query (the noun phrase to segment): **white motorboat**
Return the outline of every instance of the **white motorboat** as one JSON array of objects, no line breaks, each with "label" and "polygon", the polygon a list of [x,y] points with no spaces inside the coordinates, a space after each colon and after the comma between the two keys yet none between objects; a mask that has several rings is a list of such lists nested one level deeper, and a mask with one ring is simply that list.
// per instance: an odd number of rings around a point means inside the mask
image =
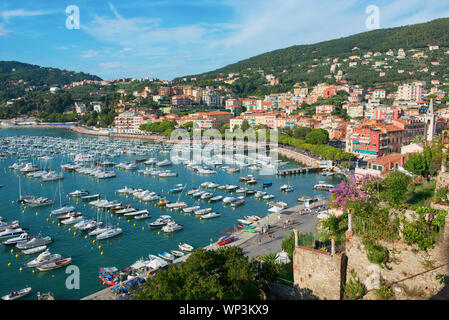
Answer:
[{"label": "white motorboat", "polygon": [[201,216],[201,219],[208,219],[215,218],[221,216],[221,214],[217,212],[211,212],[207,214]]},{"label": "white motorboat", "polygon": [[134,215],[134,219],[139,220],[141,220],[151,218],[151,217],[152,216],[147,213],[144,214],[135,216]]},{"label": "white motorboat", "polygon": [[206,192],[201,195],[201,199],[205,200],[208,199],[212,198],[214,196],[213,193]]},{"label": "white motorboat", "polygon": [[7,227],[4,231],[0,232],[0,239],[5,239],[17,236],[25,232],[26,231],[21,228],[9,228]]},{"label": "white motorboat", "polygon": [[68,194],[73,197],[78,197],[87,196],[89,193],[89,191],[85,190],[78,190],[74,191]]},{"label": "white motorboat", "polygon": [[229,204],[237,200],[237,198],[233,197],[226,197],[221,201],[225,204]]},{"label": "white motorboat", "polygon": [[212,208],[207,208],[203,209],[194,211],[194,214],[197,215],[201,215],[206,214],[212,211]]},{"label": "white motorboat", "polygon": [[8,294],[3,296],[2,299],[3,300],[15,300],[23,297],[27,295],[31,292],[32,288],[31,287],[27,287],[25,288],[20,290],[16,292],[14,291],[12,291]]},{"label": "white motorboat", "polygon": [[119,235],[122,233],[122,229],[120,228],[108,228],[108,230],[104,232],[97,235],[96,238],[98,240],[102,240],[114,237]]},{"label": "white motorboat", "polygon": [[84,217],[82,216],[72,216],[71,218],[65,219],[61,221],[62,224],[67,225],[75,224],[84,220]]},{"label": "white motorboat", "polygon": [[25,266],[30,267],[37,267],[44,264],[60,260],[62,258],[60,254],[51,254],[48,249],[42,253],[38,255],[38,257],[32,260],[25,264]]},{"label": "white motorboat", "polygon": [[58,209],[57,209],[51,211],[51,215],[56,215],[65,214],[71,212],[75,210],[75,207],[73,206],[65,206]]},{"label": "white motorboat", "polygon": [[126,215],[130,213],[137,212],[137,209],[133,208],[124,208],[126,209],[122,209],[115,212],[118,214],[122,214]]},{"label": "white motorboat", "polygon": [[169,160],[167,159],[156,163],[156,166],[160,166],[159,167],[172,165],[172,162]]},{"label": "white motorboat", "polygon": [[196,210],[200,209],[200,206],[191,206],[193,207],[188,207],[183,209],[182,211],[186,213],[190,213]]},{"label": "white motorboat", "polygon": [[183,251],[189,252],[193,251],[194,247],[186,243],[180,243],[178,246],[179,249]]},{"label": "white motorboat", "polygon": [[149,213],[148,210],[138,210],[140,211],[136,211],[124,214],[126,216],[137,216],[147,214]]},{"label": "white motorboat", "polygon": [[38,253],[43,251],[47,249],[47,246],[45,245],[41,245],[43,246],[40,246],[29,249],[22,250],[22,253],[26,255],[28,255]]},{"label": "white motorboat", "polygon": [[167,233],[178,231],[183,229],[183,225],[175,223],[173,221],[162,227],[162,231],[166,232]]},{"label": "white motorboat", "polygon": [[30,240],[24,243],[20,244],[19,243],[16,247],[19,249],[23,250],[30,249],[41,246],[49,244],[53,242],[52,238],[48,236],[46,237],[41,237],[43,238],[35,237],[34,237]]},{"label": "white motorboat", "polygon": [[30,240],[30,238],[26,232],[25,233],[21,233],[18,237],[10,238],[2,243],[4,244],[2,245],[9,246],[14,246],[18,244],[24,243]]},{"label": "white motorboat", "polygon": [[102,233],[107,231],[109,229],[105,227],[98,227],[88,233],[89,236],[96,236]]},{"label": "white motorboat", "polygon": [[184,202],[176,202],[174,203],[168,203],[166,204],[166,208],[177,210],[184,208],[186,208],[188,205]]}]

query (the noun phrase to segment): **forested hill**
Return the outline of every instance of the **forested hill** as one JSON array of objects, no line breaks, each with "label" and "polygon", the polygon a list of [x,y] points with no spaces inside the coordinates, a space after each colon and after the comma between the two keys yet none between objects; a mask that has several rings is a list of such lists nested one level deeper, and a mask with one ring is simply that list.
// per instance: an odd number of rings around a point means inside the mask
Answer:
[{"label": "forested hill", "polygon": [[50,86],[61,86],[86,79],[89,80],[102,80],[99,77],[81,72],[76,72],[46,67],[13,61],[0,61],[0,83],[23,81],[20,82],[26,82],[28,86],[41,86],[45,85]]},{"label": "forested hill", "polygon": [[[373,51],[385,52],[390,49],[396,50],[402,47],[404,50],[425,48],[429,45],[438,45],[442,47],[449,47],[449,18],[443,18],[424,23],[400,27],[384,29],[379,29],[342,38],[309,45],[298,45],[265,53],[224,67],[210,72],[186,77],[195,77],[200,81],[204,81],[227,75],[229,73],[246,73],[249,68],[253,70],[260,70],[277,75],[283,73],[280,79],[282,84],[282,80],[299,81],[308,81],[307,77],[299,75],[303,71],[298,69],[302,66],[310,67],[314,59],[322,60],[324,58],[347,57],[353,53],[358,54]],[[353,52],[354,47],[358,47],[361,51]],[[174,80],[180,82],[183,77]]]}]

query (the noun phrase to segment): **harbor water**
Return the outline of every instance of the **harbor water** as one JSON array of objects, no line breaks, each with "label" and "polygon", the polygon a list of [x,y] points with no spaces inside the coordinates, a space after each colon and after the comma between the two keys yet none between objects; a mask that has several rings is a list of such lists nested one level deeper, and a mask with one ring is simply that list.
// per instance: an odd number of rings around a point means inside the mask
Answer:
[{"label": "harbor water", "polygon": [[[2,278],[0,285],[0,296],[9,293],[11,289],[18,290],[28,286],[32,287],[33,291],[26,299],[36,299],[36,292],[46,293],[50,291],[56,299],[79,299],[104,288],[98,277],[99,267],[115,267],[121,269],[130,265],[140,258],[165,251],[178,250],[178,243],[187,243],[196,248],[205,246],[216,241],[239,224],[238,219],[248,215],[266,216],[269,212],[268,201],[282,201],[291,206],[298,204],[298,196],[326,197],[328,192],[313,191],[313,186],[320,181],[336,185],[342,179],[334,176],[322,176],[316,172],[284,177],[260,175],[258,171],[253,171],[246,167],[239,172],[231,174],[221,168],[212,168],[218,172],[213,175],[199,175],[191,169],[181,164],[162,168],[178,173],[177,177],[163,178],[143,175],[136,170],[132,171],[119,170],[114,167],[108,168],[116,173],[116,177],[109,179],[99,179],[71,172],[64,172],[60,166],[71,161],[65,154],[48,154],[53,159],[44,161],[29,157],[27,162],[32,162],[40,167],[64,173],[64,179],[60,181],[44,182],[39,179],[30,178],[16,170],[7,168],[24,156],[11,155],[0,160],[0,215],[6,221],[18,220],[21,227],[28,228],[28,235],[51,236],[54,241],[49,247],[51,253],[58,253],[65,257],[72,257],[72,265],[79,268],[80,277],[79,288],[70,288],[73,284],[65,268],[45,272],[23,266],[27,262],[36,258],[37,254],[25,255],[18,249],[0,245],[0,267]],[[106,240],[98,240],[70,226],[58,225],[58,220],[50,216],[51,210],[60,207],[59,189],[61,189],[62,204],[72,205],[87,218],[96,219],[98,213],[102,220],[122,228],[123,234]],[[233,208],[225,205],[220,201],[213,203],[188,196],[185,192],[207,181],[212,181],[221,185],[231,184],[267,192],[276,196],[272,200],[258,200],[252,195],[246,195],[244,205]],[[143,202],[115,192],[125,186],[153,191],[173,202],[182,201],[191,206],[197,205],[221,213],[220,217],[208,220],[202,220],[197,216],[167,209],[161,209],[152,202]],[[92,194],[100,193],[102,199],[116,200],[140,210],[147,209],[152,219],[138,220],[113,213],[99,210],[85,202],[69,197],[68,193],[77,190],[87,190]],[[29,129],[0,129],[0,137],[40,136],[57,137],[65,139],[78,140],[88,136],[62,129]],[[162,215],[171,215],[176,222],[184,226],[183,230],[167,234],[158,229],[151,229],[147,224]],[[27,208],[17,203],[20,188],[22,196],[32,195],[45,197],[56,201],[53,206],[38,208]],[[132,162],[139,158],[155,158],[159,161],[169,158],[170,154],[155,152],[144,156],[124,153],[118,156],[104,159],[115,163]],[[251,174],[257,178],[257,185],[247,186],[244,182],[240,182],[239,178]],[[177,184],[187,185],[183,194],[171,194],[167,192]],[[208,191],[221,196],[241,196],[217,189]],[[287,184],[296,187],[293,192],[280,192],[280,186]],[[281,169],[295,168],[300,165],[279,157],[279,159],[288,162]],[[106,139],[113,140],[113,138],[97,137],[89,137],[100,145]],[[262,188],[262,182],[273,181],[272,187]],[[140,170],[145,168],[144,163],[138,163]]]}]

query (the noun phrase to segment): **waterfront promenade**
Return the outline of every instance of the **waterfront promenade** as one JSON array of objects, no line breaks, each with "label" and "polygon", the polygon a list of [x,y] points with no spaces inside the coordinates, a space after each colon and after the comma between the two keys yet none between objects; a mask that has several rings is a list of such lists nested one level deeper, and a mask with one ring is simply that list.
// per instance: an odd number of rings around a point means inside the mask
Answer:
[{"label": "waterfront promenade", "polygon": [[[281,251],[281,244],[285,237],[289,235],[294,229],[298,229],[300,233],[314,233],[318,221],[317,214],[320,210],[311,210],[311,213],[303,214],[298,214],[304,211],[304,203],[299,205],[285,209],[277,213],[272,213],[261,219],[255,224],[256,228],[255,233],[244,233],[237,231],[231,235],[237,240],[225,246],[237,246],[243,249],[245,254],[249,259],[256,258],[265,254]],[[116,298],[110,287],[109,287],[83,298],[82,300],[115,300]],[[328,206],[328,199],[320,199],[314,206]],[[269,231],[272,235],[271,239],[268,234],[265,235],[261,233],[262,227],[270,225]],[[215,250],[221,247],[215,244],[212,244],[204,247],[205,250]],[[174,261],[174,263],[179,263],[185,261],[189,254]],[[290,222],[287,224],[287,220]]]}]

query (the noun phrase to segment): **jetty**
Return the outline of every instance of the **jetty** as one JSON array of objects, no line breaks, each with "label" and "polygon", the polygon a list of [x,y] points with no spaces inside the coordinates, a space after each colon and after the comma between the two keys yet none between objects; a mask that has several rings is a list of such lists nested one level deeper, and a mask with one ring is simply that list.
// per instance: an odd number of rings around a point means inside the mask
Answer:
[{"label": "jetty", "polygon": [[280,170],[277,171],[277,175],[282,176],[293,175],[305,173],[314,172],[318,172],[324,168],[316,167],[300,167],[298,168],[294,168],[290,169]]}]

